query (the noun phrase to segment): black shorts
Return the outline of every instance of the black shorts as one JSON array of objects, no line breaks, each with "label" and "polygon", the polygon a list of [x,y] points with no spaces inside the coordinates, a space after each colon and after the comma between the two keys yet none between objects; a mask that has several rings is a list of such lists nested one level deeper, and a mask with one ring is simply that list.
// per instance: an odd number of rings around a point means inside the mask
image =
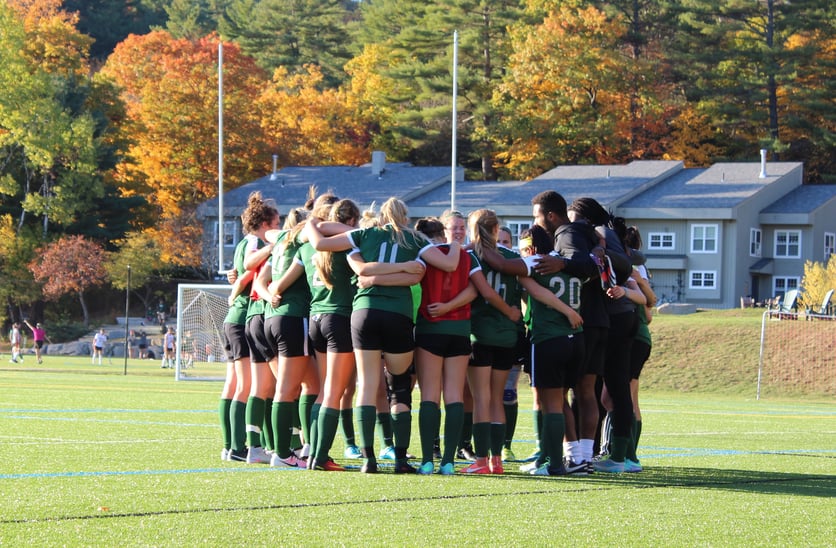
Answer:
[{"label": "black shorts", "polygon": [[223,323],[224,333],[224,346],[227,358],[227,361],[235,361],[250,357],[250,352],[245,333],[246,326],[241,324]]},{"label": "black shorts", "polygon": [[386,353],[400,354],[413,351],[415,346],[414,335],[414,324],[411,318],[394,312],[371,309],[358,309],[353,312],[351,318],[351,331],[353,348],[361,350],[379,350]]},{"label": "black shorts", "polygon": [[308,334],[308,319],[303,317],[289,316],[274,316],[267,319],[266,329],[268,338],[276,351],[275,355],[287,358],[310,356],[312,351]]},{"label": "black shorts", "polygon": [[501,347],[482,344],[475,341],[472,345],[472,350],[469,362],[469,366],[474,367],[490,367],[497,370],[504,371],[509,371],[517,360],[518,351],[516,346],[512,347]]},{"label": "black shorts", "polygon": [[574,386],[579,372],[583,365],[585,348],[582,333],[557,337],[533,345],[532,352],[532,385],[539,389],[562,388],[570,388]]},{"label": "black shorts", "polygon": [[315,314],[310,317],[309,328],[309,334],[312,345],[316,352],[324,353],[328,352],[335,353],[349,353],[353,351],[351,336],[351,330],[350,317],[343,315],[330,313],[324,314]]},{"label": "black shorts", "polygon": [[634,340],[631,351],[630,364],[630,371],[631,379],[638,379],[646,362],[650,355],[651,351],[651,346],[644,341]]},{"label": "black shorts", "polygon": [[42,340],[37,340],[39,341],[35,341],[35,345],[38,349],[42,349],[44,344],[44,341]]},{"label": "black shorts", "polygon": [[604,327],[584,327],[585,353],[585,364],[581,374],[591,374],[601,376],[604,374],[608,335],[608,328]]},{"label": "black shorts", "polygon": [[269,343],[265,332],[264,315],[257,315],[250,318],[246,325],[245,333],[250,352],[251,363],[266,363],[275,357],[276,353],[274,349]]},{"label": "black shorts", "polygon": [[417,333],[415,339],[415,345],[437,356],[444,357],[468,356],[471,352],[471,344],[468,336],[441,334]]},{"label": "black shorts", "polygon": [[[103,350],[103,347],[98,346],[94,346],[94,350],[100,352]],[[18,346],[20,345],[15,345]]]}]

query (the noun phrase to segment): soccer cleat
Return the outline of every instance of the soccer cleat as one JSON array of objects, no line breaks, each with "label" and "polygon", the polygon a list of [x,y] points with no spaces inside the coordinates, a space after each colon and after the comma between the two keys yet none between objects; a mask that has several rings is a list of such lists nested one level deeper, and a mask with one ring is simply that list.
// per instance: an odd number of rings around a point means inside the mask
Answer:
[{"label": "soccer cleat", "polygon": [[567,474],[572,475],[589,475],[589,466],[587,462],[580,463],[576,463],[572,460],[566,457],[563,462],[563,466]]},{"label": "soccer cleat", "polygon": [[344,457],[350,459],[357,459],[362,458],[362,454],[359,449],[356,445],[350,445],[345,448],[344,453]]},{"label": "soccer cleat", "polygon": [[413,474],[417,473],[417,469],[405,461],[401,461],[396,463],[394,467],[394,474]]},{"label": "soccer cleat", "polygon": [[531,454],[529,456],[522,460],[522,462],[528,463],[537,461],[540,457],[541,453],[539,449],[537,449]]},{"label": "soccer cleat", "polygon": [[434,471],[434,462],[425,462],[420,465],[417,471],[417,474],[422,475],[431,475]]},{"label": "soccer cleat", "polygon": [[566,468],[562,465],[556,468],[551,466],[547,463],[541,466],[536,468],[528,473],[531,475],[540,476],[563,476],[568,475]]},{"label": "soccer cleat", "polygon": [[463,443],[456,453],[456,457],[461,460],[475,461],[477,458],[473,450],[472,445],[469,441],[464,443]]},{"label": "soccer cleat", "polygon": [[624,472],[629,473],[638,473],[643,471],[643,467],[641,466],[640,462],[629,459],[625,459],[624,464]]},{"label": "soccer cleat", "polygon": [[382,460],[396,460],[395,450],[394,446],[388,446],[383,448],[377,457]]},{"label": "soccer cleat", "polygon": [[243,449],[241,450],[229,450],[229,459],[227,460],[241,462],[246,462],[248,451]]},{"label": "soccer cleat", "polygon": [[509,448],[503,448],[502,451],[501,455],[503,463],[504,462],[513,462],[517,460],[515,455],[511,449]]},{"label": "soccer cleat", "polygon": [[313,470],[326,471],[341,472],[346,470],[344,468],[331,459],[330,458],[323,464],[315,464]]},{"label": "soccer cleat", "polygon": [[270,461],[270,466],[280,468],[305,468],[306,464],[305,462],[299,459],[294,455],[292,454],[286,458],[282,458],[276,453],[274,453]]},{"label": "soccer cleat", "polygon": [[459,472],[465,474],[490,474],[491,472],[490,467],[486,465],[482,464],[476,464],[475,462],[465,468],[460,470]]},{"label": "soccer cleat", "polygon": [[249,464],[254,464],[258,463],[263,464],[271,464],[272,457],[261,447],[250,447],[247,454],[246,461]]},{"label": "soccer cleat", "polygon": [[450,476],[455,474],[455,471],[453,463],[445,463],[447,464],[442,464],[439,468],[437,473],[440,475]]},{"label": "soccer cleat", "polygon": [[226,448],[223,448],[220,455],[221,461],[228,461],[230,460],[230,456],[231,450]]},{"label": "soccer cleat", "polygon": [[529,473],[538,468],[538,465],[536,460],[520,466],[519,468],[520,472],[527,473]]},{"label": "soccer cleat", "polygon": [[368,461],[364,462],[360,469],[361,473],[373,474],[378,472],[378,469],[376,461]]},{"label": "soccer cleat", "polygon": [[611,459],[606,459],[593,462],[593,468],[595,472],[612,473],[623,473],[625,470],[625,462],[617,462]]},{"label": "soccer cleat", "polygon": [[503,468],[501,456],[492,456],[489,461],[489,466],[491,474],[504,474],[504,468]]}]

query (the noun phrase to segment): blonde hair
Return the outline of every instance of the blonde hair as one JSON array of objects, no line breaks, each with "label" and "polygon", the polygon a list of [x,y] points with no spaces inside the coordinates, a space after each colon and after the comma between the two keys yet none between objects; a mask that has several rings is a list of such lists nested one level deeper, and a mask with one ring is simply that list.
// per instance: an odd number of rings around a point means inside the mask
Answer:
[{"label": "blonde hair", "polygon": [[381,207],[380,214],[380,225],[390,225],[393,229],[395,233],[395,238],[399,245],[406,247],[405,233],[410,233],[414,234],[420,238],[425,239],[423,235],[421,235],[408,227],[408,209],[404,202],[391,196]]},{"label": "blonde hair", "polygon": [[494,211],[487,209],[480,209],[469,213],[468,222],[471,234],[471,243],[474,253],[481,258],[485,249],[497,249],[495,233],[499,226],[499,221]]},{"label": "blonde hair", "polygon": [[367,228],[376,227],[380,225],[380,220],[375,211],[376,203],[373,201],[369,208],[362,212],[362,216],[358,220],[358,226],[361,228]]},{"label": "blonde hair", "polygon": [[[348,224],[352,220],[357,220],[360,216],[360,212],[358,207],[352,200],[344,199],[331,204],[328,220]],[[314,254],[312,261],[320,278],[329,290],[333,288],[333,256],[332,252],[320,251]]]}]

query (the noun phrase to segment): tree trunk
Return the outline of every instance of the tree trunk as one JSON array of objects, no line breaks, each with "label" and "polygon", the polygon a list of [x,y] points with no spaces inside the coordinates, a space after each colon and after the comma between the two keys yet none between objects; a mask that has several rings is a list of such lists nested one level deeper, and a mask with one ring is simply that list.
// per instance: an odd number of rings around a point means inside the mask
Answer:
[{"label": "tree trunk", "polygon": [[85,327],[89,326],[89,314],[88,310],[84,296],[84,292],[79,290],[78,294],[80,302],[82,308],[83,318],[83,323]]}]

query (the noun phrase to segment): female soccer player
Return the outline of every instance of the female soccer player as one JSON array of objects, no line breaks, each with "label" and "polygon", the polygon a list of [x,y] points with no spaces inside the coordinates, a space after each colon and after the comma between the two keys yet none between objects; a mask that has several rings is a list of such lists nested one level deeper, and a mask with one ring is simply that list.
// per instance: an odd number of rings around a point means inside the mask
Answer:
[{"label": "female soccer player", "polygon": [[[364,460],[360,471],[368,473],[377,472],[377,464],[373,446],[377,395],[381,374],[381,353],[385,361],[392,405],[396,410],[392,417],[395,441],[396,458],[395,473],[412,473],[416,470],[408,464],[406,455],[411,433],[411,380],[408,370],[412,361],[414,348],[411,292],[408,286],[371,286],[358,289],[354,300],[351,321],[353,346],[358,369],[357,417]],[[453,244],[446,255],[408,227],[408,217],[406,205],[393,197],[380,206],[381,226],[347,232],[324,238],[315,221],[308,224],[308,236],[313,246],[319,251],[342,251],[355,248],[365,262],[375,261],[397,263],[421,259],[446,271],[456,270],[460,257],[458,244]]]}]

